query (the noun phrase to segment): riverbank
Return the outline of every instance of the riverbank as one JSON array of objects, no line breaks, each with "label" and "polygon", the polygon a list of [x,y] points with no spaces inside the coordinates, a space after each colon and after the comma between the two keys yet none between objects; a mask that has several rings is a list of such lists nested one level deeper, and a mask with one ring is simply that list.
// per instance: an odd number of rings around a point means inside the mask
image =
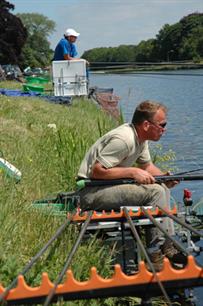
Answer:
[{"label": "riverbank", "polygon": [[[41,198],[48,197],[60,191],[70,191],[75,189],[75,179],[81,161],[88,147],[103,133],[115,126],[115,122],[92,103],[87,100],[80,99],[73,101],[72,106],[67,106],[51,104],[40,98],[0,96],[1,120],[0,128],[1,132],[1,156],[17,167],[22,173],[22,180],[18,183],[10,178],[1,170],[0,175],[1,188],[0,193],[0,229],[1,233],[0,246],[0,282],[4,287],[8,286],[29,261],[53,235],[59,226],[64,223],[66,217],[58,217],[44,214],[31,208],[32,201]],[[66,258],[78,235],[79,228],[75,226],[69,226],[61,238],[51,246],[26,275],[26,282],[33,287],[41,283],[42,272],[48,272],[50,279],[54,281],[63,267]],[[91,266],[96,266],[99,274],[105,277],[110,273],[111,254],[100,239],[94,240],[81,244],[72,262],[71,267],[75,277],[79,280],[88,279]],[[114,305],[115,299],[107,299],[103,301],[99,300],[94,301],[94,305]],[[9,82],[0,85],[2,87],[18,88],[18,83]],[[85,305],[86,301],[67,302],[68,305]]]},{"label": "riverbank", "polygon": [[144,63],[146,62],[141,63],[135,62],[137,63],[130,63],[124,62],[118,63],[120,62],[114,63],[96,63],[95,66],[93,62],[90,66],[90,68],[91,72],[96,74],[99,73],[127,73],[154,72],[158,72],[184,70],[202,69],[203,67],[203,61],[199,62],[200,63],[195,63],[192,61],[187,61],[183,62],[171,62],[149,63]]},{"label": "riverbank", "polygon": [[[38,210],[31,209],[31,203],[35,200],[52,196],[61,191],[70,191],[75,189],[75,179],[81,161],[90,145],[100,136],[117,125],[118,123],[104,113],[93,103],[86,99],[75,99],[70,106],[51,104],[41,98],[21,97],[9,97],[1,95],[0,99],[1,115],[1,155],[19,169],[22,173],[22,180],[18,183],[5,176],[1,170],[0,175],[1,188],[0,193],[0,228],[1,232],[0,249],[0,283],[5,287],[9,285],[13,279],[54,234],[59,226],[64,222],[64,217],[58,217],[51,215],[45,215]],[[26,282],[31,286],[38,286],[41,282],[41,274],[46,271],[52,281],[56,279],[64,264],[66,258],[78,236],[79,228],[74,225],[69,227],[63,235],[41,258],[26,275]],[[71,265],[75,278],[82,281],[88,279],[90,268],[96,266],[99,274],[104,277],[112,275],[112,250],[105,246],[102,239],[96,239],[81,244]],[[93,300],[87,304],[94,306],[100,305],[105,306],[138,305],[140,301],[135,298],[113,298]],[[22,85],[15,82],[2,82],[1,87],[13,88],[18,89]],[[64,305],[86,305],[87,301],[62,303]]]}]

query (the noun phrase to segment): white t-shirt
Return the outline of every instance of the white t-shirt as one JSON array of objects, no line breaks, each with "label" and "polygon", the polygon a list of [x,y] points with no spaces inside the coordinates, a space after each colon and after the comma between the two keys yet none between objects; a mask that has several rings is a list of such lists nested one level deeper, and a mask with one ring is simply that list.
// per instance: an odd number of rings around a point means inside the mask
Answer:
[{"label": "white t-shirt", "polygon": [[125,123],[107,133],[96,141],[94,145],[90,148],[82,162],[78,173],[78,177],[89,178],[91,174],[92,168],[96,161],[100,163],[106,168],[112,168],[117,166],[122,167],[131,167],[136,162],[139,164],[151,162],[151,159],[148,147],[148,142],[139,143],[138,138],[137,132],[132,124]]}]

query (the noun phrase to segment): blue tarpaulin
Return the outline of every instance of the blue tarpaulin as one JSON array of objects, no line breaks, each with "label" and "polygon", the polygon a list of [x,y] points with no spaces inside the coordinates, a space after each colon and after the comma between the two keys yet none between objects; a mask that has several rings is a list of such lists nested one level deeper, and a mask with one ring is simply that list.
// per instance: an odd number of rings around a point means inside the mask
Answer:
[{"label": "blue tarpaulin", "polygon": [[51,103],[62,104],[70,105],[72,100],[71,97],[57,96],[43,95],[40,93],[34,92],[32,91],[26,92],[19,90],[13,90],[0,88],[0,95],[13,96],[19,96],[32,97],[36,96],[37,97],[42,98],[45,100],[46,100]]},{"label": "blue tarpaulin", "polygon": [[39,96],[42,94],[35,92],[31,92],[33,91],[26,92],[19,90],[12,90],[8,89],[0,88],[0,94],[8,96]]}]

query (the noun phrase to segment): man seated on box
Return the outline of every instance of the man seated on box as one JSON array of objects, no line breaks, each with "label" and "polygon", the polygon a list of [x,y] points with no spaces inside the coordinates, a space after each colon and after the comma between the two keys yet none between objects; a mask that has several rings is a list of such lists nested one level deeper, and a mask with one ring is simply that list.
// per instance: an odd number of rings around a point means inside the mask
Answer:
[{"label": "man seated on box", "polygon": [[[79,58],[77,57],[78,53],[75,44],[77,37],[81,34],[70,28],[66,30],[64,34],[64,38],[61,39],[57,45],[55,49],[53,61],[70,60],[78,60]],[[86,60],[86,65],[90,64],[87,61]],[[88,69],[86,69],[87,73],[87,78],[88,76]]]}]

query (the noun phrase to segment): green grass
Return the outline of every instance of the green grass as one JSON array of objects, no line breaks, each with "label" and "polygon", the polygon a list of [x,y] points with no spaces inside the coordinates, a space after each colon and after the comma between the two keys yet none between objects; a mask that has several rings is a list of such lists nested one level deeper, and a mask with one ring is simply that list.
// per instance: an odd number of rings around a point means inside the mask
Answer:
[{"label": "green grass", "polygon": [[[6,177],[4,172],[0,171],[0,231],[1,235],[0,244],[0,283],[6,288],[29,261],[53,235],[61,224],[65,221],[64,217],[43,214],[40,210],[31,209],[31,203],[37,199],[49,197],[56,194],[60,191],[70,191],[75,189],[75,179],[80,163],[89,147],[102,134],[119,124],[109,117],[92,103],[84,99],[75,99],[71,106],[57,105],[49,103],[41,98],[0,96],[0,155],[18,168],[22,173],[22,180],[17,184],[13,179]],[[26,282],[32,286],[40,285],[41,279],[41,273],[47,271],[52,282],[56,279],[63,266],[68,253],[76,240],[79,232],[78,226],[71,225],[55,243],[44,254],[26,275]],[[111,264],[112,258],[112,250],[103,244],[103,240],[94,238],[84,241],[80,246],[71,264],[74,275],[78,280],[84,280],[89,278],[90,267],[96,266],[100,275],[109,278],[112,274]],[[134,298],[111,298],[113,299],[68,302],[67,305],[137,305],[138,301]],[[0,82],[0,88],[22,89],[22,83],[8,82]],[[160,161],[167,160],[166,158],[155,157]],[[158,303],[154,305],[164,305]]]},{"label": "green grass", "polygon": [[[0,230],[1,234],[0,245],[0,283],[6,288],[29,261],[43,246],[52,236],[60,225],[65,221],[64,217],[58,217],[50,215],[46,215],[39,211],[31,208],[31,204],[34,200],[47,197],[61,191],[70,191],[75,189],[75,179],[81,161],[90,145],[102,134],[118,124],[108,117],[92,103],[84,99],[74,100],[72,106],[66,106],[51,104],[40,98],[0,96],[0,131],[1,135],[0,142],[0,155],[18,168],[22,173],[22,180],[17,184],[13,179],[6,177],[4,172],[0,171],[0,182],[1,186],[0,195]],[[28,284],[35,286],[40,284],[42,271],[47,271],[51,280],[54,281],[64,265],[65,260],[79,233],[79,228],[72,224],[59,239],[44,254],[26,275],[26,280]],[[91,266],[96,266],[100,274],[104,277],[112,275],[111,266],[111,250],[105,246],[102,240],[93,238],[93,240],[84,241],[80,246],[71,264],[74,275],[78,280],[88,279]],[[112,305],[119,304],[120,299],[104,299],[106,300],[79,301],[69,302],[68,305]],[[20,89],[21,84],[16,82],[1,82],[0,87]]]}]

